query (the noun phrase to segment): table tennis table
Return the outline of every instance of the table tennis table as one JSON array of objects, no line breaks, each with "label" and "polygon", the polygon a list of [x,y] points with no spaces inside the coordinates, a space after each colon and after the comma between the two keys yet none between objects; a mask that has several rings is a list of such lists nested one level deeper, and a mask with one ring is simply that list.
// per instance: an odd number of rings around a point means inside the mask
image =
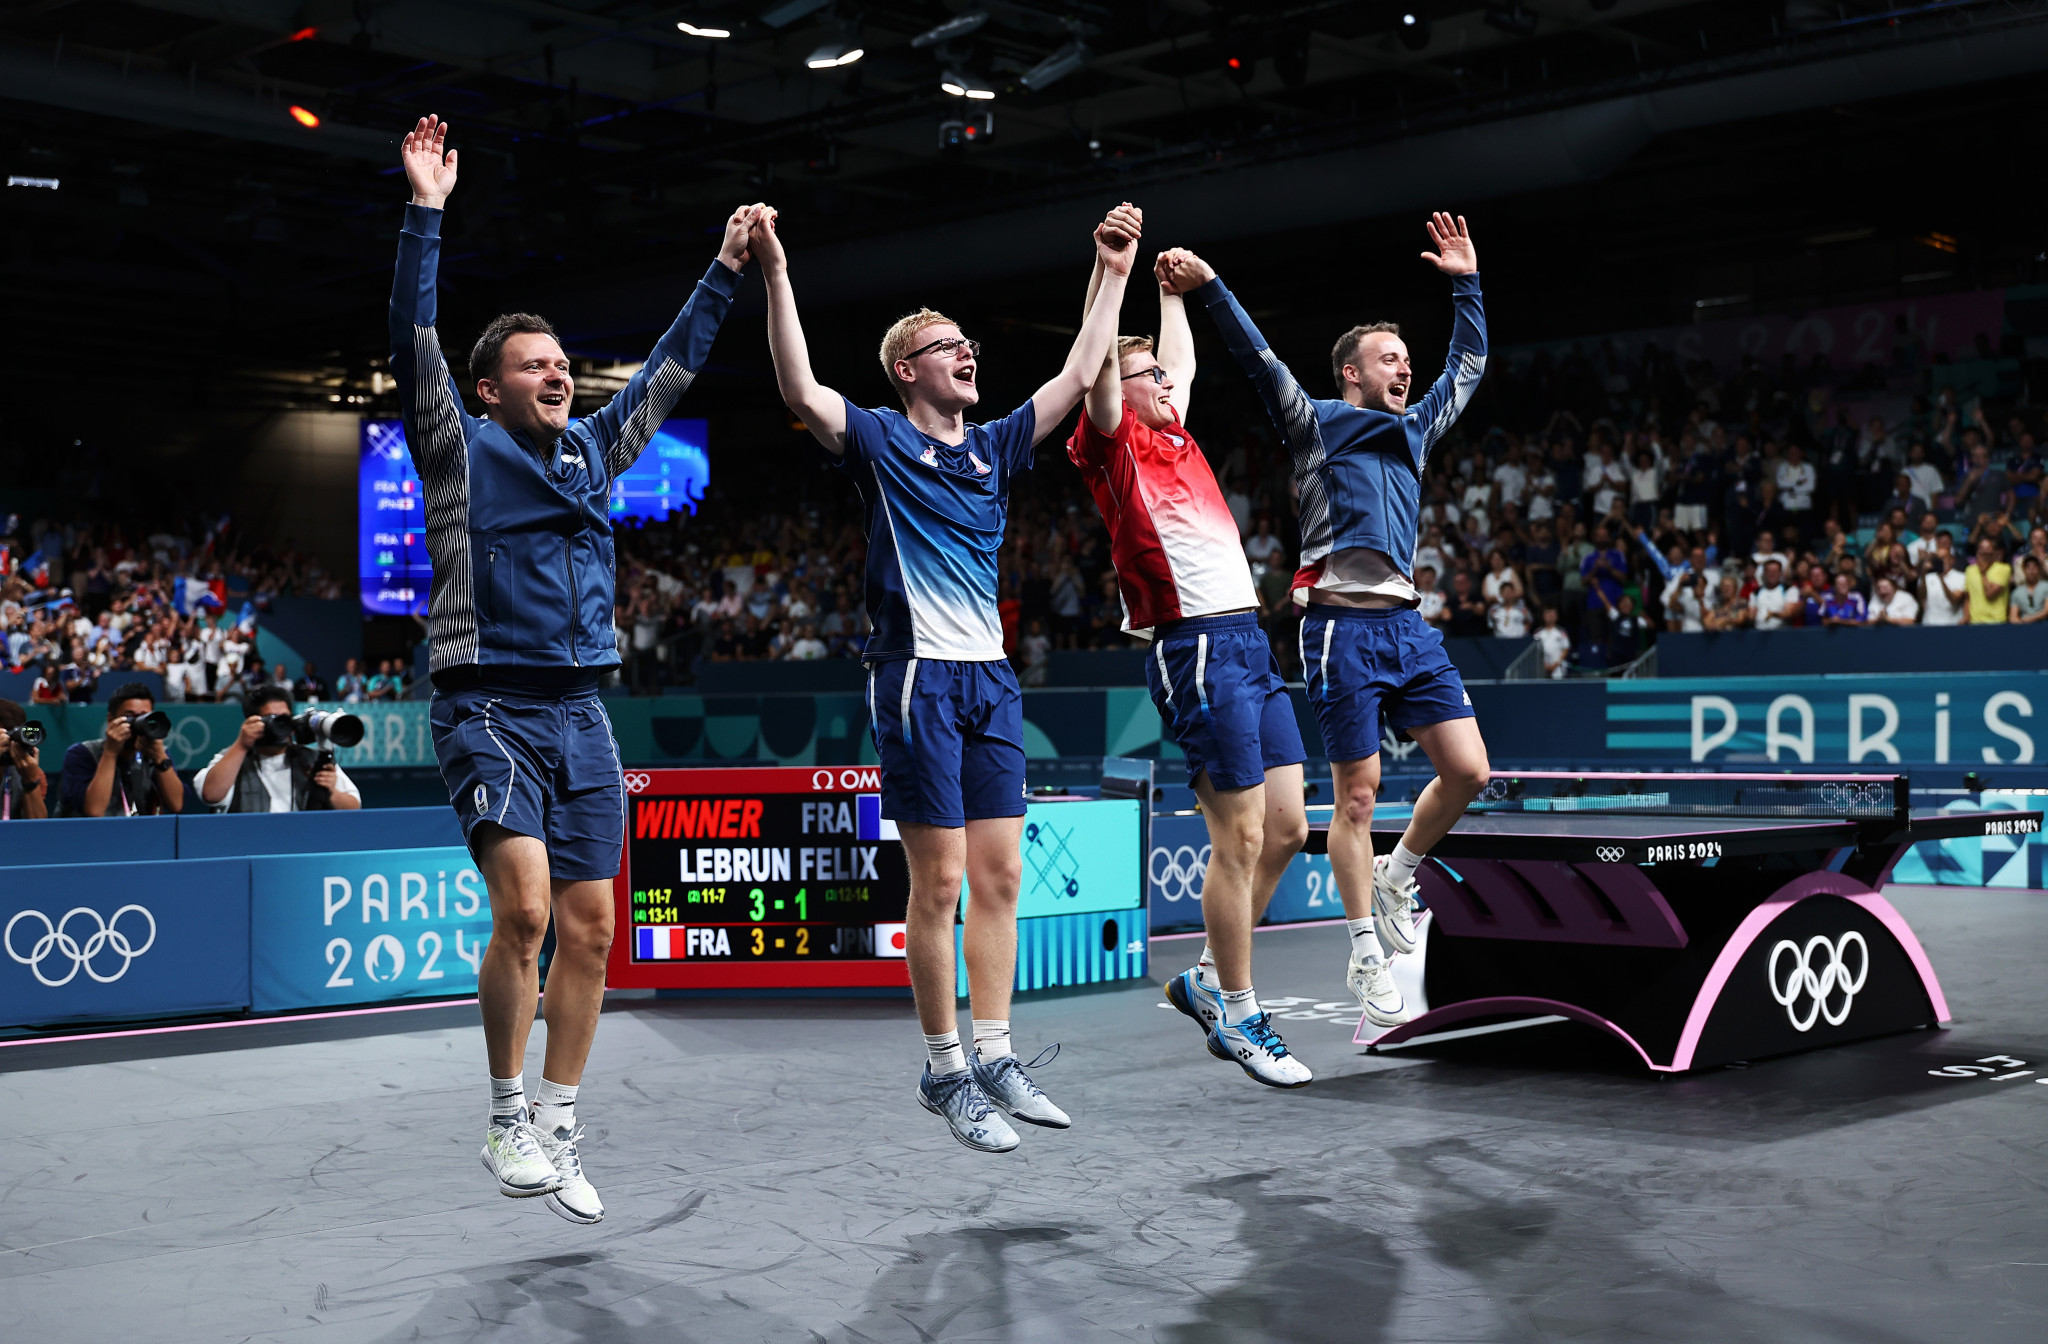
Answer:
[{"label": "table tennis table", "polygon": [[[1383,1030],[1361,1020],[1356,1040],[1380,1048],[1460,1026],[1562,1016],[1595,1027],[1625,1041],[1655,1073],[1681,1073],[1943,1023],[1951,1016],[1934,970],[1912,928],[1880,892],[1894,864],[1912,843],[1958,837],[2039,832],[2040,811],[1947,812],[1912,808],[1905,775],[1500,773],[1420,867],[1422,995],[1405,1024]],[[1405,821],[1373,826],[1374,853],[1390,852]],[[1327,822],[1312,824],[1308,852],[1327,853]]]}]

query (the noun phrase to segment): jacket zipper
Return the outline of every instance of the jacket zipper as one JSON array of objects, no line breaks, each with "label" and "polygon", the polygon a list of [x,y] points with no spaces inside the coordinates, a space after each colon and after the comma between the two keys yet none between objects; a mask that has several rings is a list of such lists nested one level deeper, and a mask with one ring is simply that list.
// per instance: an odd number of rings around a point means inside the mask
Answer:
[{"label": "jacket zipper", "polygon": [[580,595],[577,591],[573,563],[573,538],[565,538],[565,567],[571,599],[572,638],[571,643],[572,665],[580,667],[579,643],[580,639]]}]

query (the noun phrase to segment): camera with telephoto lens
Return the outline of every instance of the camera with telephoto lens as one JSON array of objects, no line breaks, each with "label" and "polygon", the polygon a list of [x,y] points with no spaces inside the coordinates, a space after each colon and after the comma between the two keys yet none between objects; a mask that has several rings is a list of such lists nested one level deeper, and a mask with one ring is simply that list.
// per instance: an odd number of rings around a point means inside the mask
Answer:
[{"label": "camera with telephoto lens", "polygon": [[292,716],[287,713],[262,715],[263,730],[258,739],[258,745],[276,747],[286,746],[294,741],[294,722]]},{"label": "camera with telephoto lens", "polygon": [[155,710],[146,714],[124,716],[137,738],[159,741],[166,739],[170,734],[172,727],[170,716],[164,710]]},{"label": "camera with telephoto lens", "polygon": [[46,727],[41,721],[32,719],[26,721],[19,726],[9,731],[9,736],[12,741],[26,748],[38,748],[46,738]]},{"label": "camera with telephoto lens", "polygon": [[301,745],[318,745],[315,772],[335,763],[335,748],[351,748],[359,745],[365,735],[365,725],[358,716],[339,711],[307,710],[290,719],[289,724],[293,739]]}]

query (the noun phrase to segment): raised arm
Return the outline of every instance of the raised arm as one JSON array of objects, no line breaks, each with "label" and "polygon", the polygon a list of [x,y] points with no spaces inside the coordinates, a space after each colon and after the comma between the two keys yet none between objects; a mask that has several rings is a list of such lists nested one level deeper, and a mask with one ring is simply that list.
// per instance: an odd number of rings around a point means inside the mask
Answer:
[{"label": "raised arm", "polygon": [[767,206],[757,204],[739,207],[727,221],[720,253],[698,282],[674,322],[642,366],[608,403],[573,429],[604,459],[610,478],[629,468],[703,367],[741,281],[742,269],[749,258],[749,228]]},{"label": "raised arm", "polygon": [[1102,269],[1101,281],[1062,370],[1039,389],[1032,398],[1034,413],[1033,443],[1043,439],[1081,399],[1096,380],[1115,345],[1121,302],[1142,230],[1142,214],[1126,202],[1115,209],[1095,231],[1097,257]]},{"label": "raised arm", "polygon": [[1283,362],[1279,361],[1254,324],[1210,266],[1193,253],[1179,250],[1171,268],[1177,292],[1191,293],[1194,300],[1204,306],[1216,324],[1234,358],[1251,380],[1296,463],[1315,453],[1321,434],[1314,404]]},{"label": "raised arm", "polygon": [[398,384],[407,443],[430,500],[447,494],[432,488],[466,472],[466,411],[438,340],[436,287],[443,207],[457,180],[457,152],[445,148],[448,125],[429,115],[402,139],[401,158],[412,193],[402,226],[389,315],[392,372]]},{"label": "raised arm", "polygon": [[1445,369],[1414,411],[1424,427],[1424,453],[1447,431],[1471,399],[1483,374],[1487,352],[1487,339],[1475,251],[1464,218],[1438,212],[1428,223],[1428,232],[1440,251],[1422,253],[1422,258],[1453,279],[1454,325]]},{"label": "raised arm", "polygon": [[1161,254],[1155,266],[1155,278],[1159,284],[1160,320],[1155,357],[1174,385],[1169,400],[1184,422],[1189,412],[1192,380],[1196,371],[1196,361],[1191,330],[1183,296],[1174,279],[1172,259],[1180,248]]},{"label": "raised arm", "polygon": [[843,455],[846,447],[846,401],[840,394],[816,381],[789,279],[787,257],[777,234],[777,217],[774,209],[765,209],[754,221],[750,235],[752,253],[761,263],[768,293],[768,332],[779,391],[789,409],[797,414],[820,444],[835,455]]},{"label": "raised arm", "polygon": [[[1084,412],[1093,428],[1103,435],[1113,435],[1120,426],[1123,413],[1119,362],[1113,341],[1111,350],[1104,358],[1094,381],[1090,384],[1084,400]],[[1105,270],[1102,257],[1098,254],[1094,262],[1084,302],[1083,325],[1093,310]]]}]

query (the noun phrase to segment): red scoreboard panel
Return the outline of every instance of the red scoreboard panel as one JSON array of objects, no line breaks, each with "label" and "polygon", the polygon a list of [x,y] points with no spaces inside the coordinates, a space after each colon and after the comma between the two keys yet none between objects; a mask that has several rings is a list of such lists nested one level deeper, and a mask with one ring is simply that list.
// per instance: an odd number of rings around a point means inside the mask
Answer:
[{"label": "red scoreboard panel", "polygon": [[908,888],[907,866],[894,825],[879,818],[879,771],[873,766],[627,770],[628,813],[625,852],[615,887],[616,931],[608,965],[608,983],[617,988],[767,988],[908,986],[903,944]]}]

